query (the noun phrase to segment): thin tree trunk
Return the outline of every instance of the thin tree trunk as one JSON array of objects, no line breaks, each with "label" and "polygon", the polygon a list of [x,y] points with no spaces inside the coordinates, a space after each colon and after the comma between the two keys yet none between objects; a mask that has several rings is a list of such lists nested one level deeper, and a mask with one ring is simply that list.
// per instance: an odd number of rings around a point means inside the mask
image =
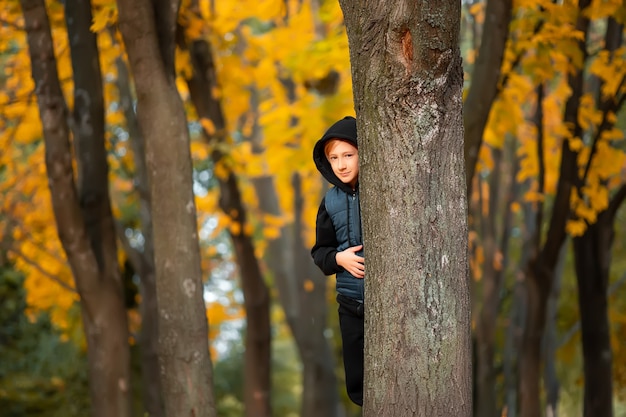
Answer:
[{"label": "thin tree trunk", "polygon": [[470,416],[472,412],[471,383],[471,347],[467,244],[467,204],[463,147],[462,96],[462,71],[458,41],[461,3],[453,0],[428,3],[417,1],[380,1],[367,2],[340,0],[349,40],[359,141],[362,217],[367,270],[365,281],[365,347],[364,416]]},{"label": "thin tree trunk", "polygon": [[510,323],[507,329],[503,355],[504,383],[504,407],[500,414],[509,417],[516,417],[518,414],[518,385],[519,377],[518,368],[519,362],[518,360],[524,324],[524,317],[526,312],[525,305],[525,288],[520,277],[523,273],[519,272],[515,276],[515,282],[512,289],[512,306],[509,315],[510,319]]},{"label": "thin tree trunk", "polygon": [[327,305],[326,299],[327,293],[326,278],[312,261],[309,250],[305,245],[302,235],[304,227],[302,216],[303,210],[303,198],[299,175],[294,173],[293,180],[293,186],[295,198],[294,244],[295,252],[295,261],[292,265],[296,284],[299,292],[298,296],[300,308],[299,317],[296,325],[299,329],[298,344],[303,366],[303,391],[301,413],[301,417],[336,416],[338,412],[338,402],[337,381],[332,353],[325,334],[326,327]]},{"label": "thin tree trunk", "polygon": [[[333,355],[324,333],[326,328],[327,306],[326,278],[312,261],[309,248],[305,246],[302,237],[304,226],[302,220],[302,199],[299,174],[295,173],[292,178],[292,187],[294,191],[294,223],[281,226],[280,237],[270,240],[266,253],[266,260],[278,289],[278,297],[295,340],[302,364],[302,388],[301,417],[313,417],[318,416],[335,417],[338,412],[339,400]],[[273,177],[264,176],[252,179],[262,212],[274,216],[281,216],[277,192]],[[259,154],[264,151],[262,141],[257,124],[254,124],[252,136],[252,152]],[[295,85],[291,79],[281,79],[290,101],[295,101]],[[257,93],[252,92],[252,107],[258,106]],[[322,28],[318,28],[318,36],[322,36]],[[326,89],[332,91],[334,86]]]},{"label": "thin tree trunk", "polygon": [[600,416],[605,417],[613,417],[613,395],[612,352],[610,340],[610,325],[608,315],[608,288],[611,259],[611,249],[614,238],[614,222],[617,209],[626,197],[626,186],[622,187],[611,202],[608,209],[600,213],[596,223],[589,225],[585,233],[574,239],[575,266],[579,293],[579,305],[581,320],[584,373],[584,417]]},{"label": "thin tree trunk", "polygon": [[[81,300],[81,311],[88,349],[90,390],[93,417],[130,416],[130,358],[127,322],[116,250],[115,233],[108,195],[108,170],[104,145],[102,91],[95,39],[82,24],[90,21],[91,8],[88,2],[70,2],[77,20],[67,28],[74,35],[71,40],[77,95],[74,114],[76,155],[78,160],[80,186],[78,192],[74,180],[67,109],[58,78],[49,22],[43,0],[23,0],[22,5],[30,52],[33,78],[35,83],[46,148],[46,164],[54,214],[60,239],[67,256]],[[85,67],[79,67],[78,52],[87,56]]]},{"label": "thin tree trunk", "polygon": [[[534,227],[527,241],[529,257],[524,270],[525,279],[526,312],[519,364],[520,386],[520,410],[522,417],[527,417],[529,412],[536,416],[540,415],[539,385],[542,359],[541,354],[541,342],[546,321],[547,301],[551,290],[553,267],[557,259],[550,258],[544,261],[554,263],[544,268],[540,244],[541,240],[541,226],[543,222],[543,204],[539,203],[534,214]],[[545,189],[545,164],[543,152],[544,142],[543,108],[544,86],[539,85],[536,89],[537,93],[534,119],[537,130],[537,158],[539,162],[538,185],[539,192],[543,193]],[[551,241],[551,247],[559,250],[565,237],[565,223],[564,219],[548,236]],[[565,218],[569,212],[569,205],[561,193],[560,204],[555,204],[554,210],[563,210]],[[562,172],[566,164],[571,168],[572,159],[570,153],[566,154],[565,146],[563,146],[564,151],[561,168]],[[553,220],[556,218],[553,211]]]},{"label": "thin tree trunk", "polygon": [[[520,401],[522,417],[536,417],[541,415],[540,385],[541,365],[541,342],[545,326],[548,300],[560,251],[566,237],[565,226],[570,213],[570,199],[571,191],[577,184],[577,152],[571,150],[568,140],[564,140],[561,149],[561,163],[558,183],[545,243],[541,248],[537,234],[535,254],[530,260],[526,270],[528,305],[528,315],[524,332],[523,347],[520,365]],[[582,68],[569,75],[569,84],[572,92],[565,105],[564,122],[572,128],[571,137],[581,137],[582,130],[578,122],[578,112],[583,90],[583,77]],[[589,20],[580,12],[590,4],[590,0],[579,0],[579,13],[575,27],[585,36],[578,43],[584,63],[586,56],[586,43]],[[542,106],[539,98],[537,106]],[[543,185],[539,188],[543,193]],[[537,148],[542,149],[541,143]]]},{"label": "thin tree trunk", "polygon": [[[574,249],[576,272],[579,294],[579,306],[581,317],[582,339],[584,370],[584,417],[603,416],[611,417],[613,413],[613,399],[612,350],[610,340],[610,325],[608,315],[608,288],[612,246],[614,235],[613,229],[616,213],[626,197],[626,186],[622,186],[611,200],[607,209],[598,215],[596,223],[589,225],[583,235],[574,239]],[[597,144],[602,134],[614,126],[614,122],[607,117],[608,114],[618,114],[625,100],[624,94],[618,101],[615,97],[604,98],[601,92],[602,83],[596,76],[591,81],[597,81],[596,92],[598,106],[604,113],[603,119],[596,131],[593,145],[578,193],[585,181],[592,162],[597,156]],[[615,19],[609,17],[605,37],[605,50],[613,54],[623,43],[623,24],[618,23]]]},{"label": "thin tree trunk", "polygon": [[561,288],[561,284],[566,253],[568,245],[563,243],[555,272],[550,294],[548,298],[546,320],[546,326],[543,337],[542,344],[542,356],[544,364],[543,369],[544,389],[546,401],[545,408],[545,417],[556,417],[558,414],[558,407],[560,387],[556,366],[557,334],[557,327],[558,305]]},{"label": "thin tree trunk", "polygon": [[[302,197],[297,174],[294,174],[295,220],[293,224],[282,227],[280,236],[269,243],[267,250],[267,262],[278,288],[278,296],[285,312],[287,322],[294,337],[302,363],[302,394],[301,417],[327,416],[331,417],[337,414],[338,399],[337,386],[332,353],[325,336],[327,308],[326,295],[326,279],[312,261],[309,250],[305,246],[301,236],[303,228],[301,219]],[[254,180],[262,212],[278,216],[278,203],[275,188],[270,177],[265,177]]]},{"label": "thin tree trunk", "polygon": [[[482,307],[476,326],[476,350],[477,366],[476,396],[477,400],[475,406],[477,417],[495,417],[500,416],[496,386],[497,374],[495,365],[496,333],[498,315],[501,303],[501,298],[508,255],[508,244],[513,221],[513,214],[511,205],[519,195],[519,187],[515,178],[518,168],[516,161],[511,168],[509,186],[504,182],[504,188],[509,190],[504,204],[501,208],[504,212],[502,216],[501,236],[497,240],[496,231],[496,223],[502,173],[503,150],[494,150],[495,165],[490,177],[489,210],[484,221],[484,231],[485,241],[484,248],[485,258],[483,275],[481,280],[482,286]],[[514,150],[511,157],[515,161]]]},{"label": "thin tree trunk", "polygon": [[134,183],[139,199],[139,214],[142,234],[144,238],[143,252],[131,247],[123,230],[118,235],[133,266],[140,279],[139,289],[141,300],[139,308],[142,322],[139,339],[141,362],[141,374],[142,382],[141,386],[143,407],[149,417],[164,417],[164,412],[158,358],[158,313],[156,280],[154,258],[154,243],[152,229],[151,203],[149,177],[147,171],[145,151],[145,139],[140,129],[134,109],[130,86],[130,81],[127,66],[120,57],[117,61],[118,75],[117,79],[120,106],[124,112],[133,153],[135,169]]},{"label": "thin tree trunk", "polygon": [[196,212],[192,187],[192,169],[186,116],[175,83],[173,60],[175,44],[176,20],[179,7],[179,1],[160,1],[155,4],[147,0],[131,2],[118,1],[120,28],[126,48],[136,87],[138,119],[145,139],[152,211],[158,311],[159,357],[165,411],[168,416],[214,417],[216,413],[213,397],[211,363],[208,346],[208,333],[198,238]]},{"label": "thin tree trunk", "polygon": [[[246,317],[244,376],[244,393],[245,415],[249,417],[271,417],[271,374],[270,370],[271,352],[270,295],[255,254],[251,233],[247,232],[246,209],[242,201],[239,187],[236,176],[226,165],[227,176],[218,178],[220,189],[220,209],[230,217],[236,227],[231,227],[229,231],[240,272]],[[211,120],[216,132],[213,136],[205,132],[208,143],[226,143],[226,124],[221,105],[213,93],[219,86],[210,43],[204,40],[194,41],[188,46],[194,70],[191,78],[187,80],[192,101],[199,117]],[[222,153],[216,145],[210,156],[214,164],[225,164]]]},{"label": "thin tree trunk", "polygon": [[479,52],[471,76],[471,85],[464,106],[465,143],[464,147],[467,193],[471,196],[471,187],[479,152],[482,142],[482,138],[492,104],[496,97],[501,74],[501,68],[509,32],[508,28],[512,15],[512,0],[487,0],[485,15],[485,22],[483,27]]}]

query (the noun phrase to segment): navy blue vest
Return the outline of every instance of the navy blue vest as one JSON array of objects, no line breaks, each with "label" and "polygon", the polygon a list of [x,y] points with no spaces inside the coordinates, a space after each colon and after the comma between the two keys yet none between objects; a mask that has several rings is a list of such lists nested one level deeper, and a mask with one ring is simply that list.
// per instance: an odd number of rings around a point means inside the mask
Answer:
[{"label": "navy blue vest", "polygon": [[[325,194],[325,207],[332,221],[338,243],[337,251],[342,251],[349,247],[357,246],[362,244],[361,223],[360,215],[359,196],[358,191],[348,194],[337,187],[333,187]],[[351,298],[362,302],[364,299],[364,280],[355,277],[346,271],[342,271],[336,274],[336,289],[338,293]],[[363,257],[363,250],[359,250],[357,254]]]}]

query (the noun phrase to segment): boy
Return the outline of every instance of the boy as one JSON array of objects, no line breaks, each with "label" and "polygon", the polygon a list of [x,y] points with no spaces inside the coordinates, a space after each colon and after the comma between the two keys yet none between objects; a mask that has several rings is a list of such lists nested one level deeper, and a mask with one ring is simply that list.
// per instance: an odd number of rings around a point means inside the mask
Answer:
[{"label": "boy", "polygon": [[345,117],[332,125],[314,147],[313,158],[318,170],[333,186],[326,194],[319,207],[316,222],[316,241],[311,253],[315,263],[326,275],[336,274],[336,286],[340,327],[342,338],[342,348],[347,391],[350,399],[361,407],[363,403],[363,359],[364,337],[364,283],[363,279],[365,274],[361,228],[358,183],[359,168],[356,119],[352,117]]}]

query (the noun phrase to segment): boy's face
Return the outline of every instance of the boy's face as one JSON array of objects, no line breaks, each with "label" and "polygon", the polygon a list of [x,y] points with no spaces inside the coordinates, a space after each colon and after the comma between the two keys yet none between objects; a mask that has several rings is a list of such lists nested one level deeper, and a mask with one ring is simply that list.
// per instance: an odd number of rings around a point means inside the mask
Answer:
[{"label": "boy's face", "polygon": [[349,185],[354,189],[356,184],[359,171],[359,166],[358,149],[350,143],[342,140],[332,140],[327,149],[327,158],[335,175],[343,182]]}]

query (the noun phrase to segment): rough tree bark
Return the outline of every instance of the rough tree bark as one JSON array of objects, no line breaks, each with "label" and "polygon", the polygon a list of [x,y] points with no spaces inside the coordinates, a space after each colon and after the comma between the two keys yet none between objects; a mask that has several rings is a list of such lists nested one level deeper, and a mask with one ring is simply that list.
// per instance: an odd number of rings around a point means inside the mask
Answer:
[{"label": "rough tree bark", "polygon": [[75,105],[73,118],[79,187],[75,185],[68,122],[68,112],[59,81],[48,18],[43,0],[23,0],[21,4],[26,27],[32,67],[46,150],[46,165],[54,213],[59,237],[68,259],[80,297],[82,318],[88,347],[89,377],[93,417],[130,416],[130,358],[127,321],[117,256],[115,233],[108,192],[108,169],[104,144],[104,121],[101,78],[95,37],[89,30],[91,7],[88,1],[69,1],[68,30],[70,34],[75,82]]},{"label": "rough tree bark", "polygon": [[195,204],[192,189],[192,172],[186,116],[174,80],[174,57],[176,22],[179,6],[179,1],[157,1],[142,0],[133,2],[118,1],[119,22],[135,83],[137,98],[137,114],[145,142],[151,196],[158,309],[159,359],[166,416],[214,417],[216,413],[212,389],[212,372],[208,346],[208,329],[204,300]]},{"label": "rough tree bark", "polygon": [[470,317],[467,240],[467,206],[463,144],[462,99],[462,69],[458,41],[461,3],[454,0],[434,2],[380,0],[367,2],[340,0],[348,33],[360,148],[363,225],[367,270],[366,283],[364,416],[470,416],[472,412]]}]

